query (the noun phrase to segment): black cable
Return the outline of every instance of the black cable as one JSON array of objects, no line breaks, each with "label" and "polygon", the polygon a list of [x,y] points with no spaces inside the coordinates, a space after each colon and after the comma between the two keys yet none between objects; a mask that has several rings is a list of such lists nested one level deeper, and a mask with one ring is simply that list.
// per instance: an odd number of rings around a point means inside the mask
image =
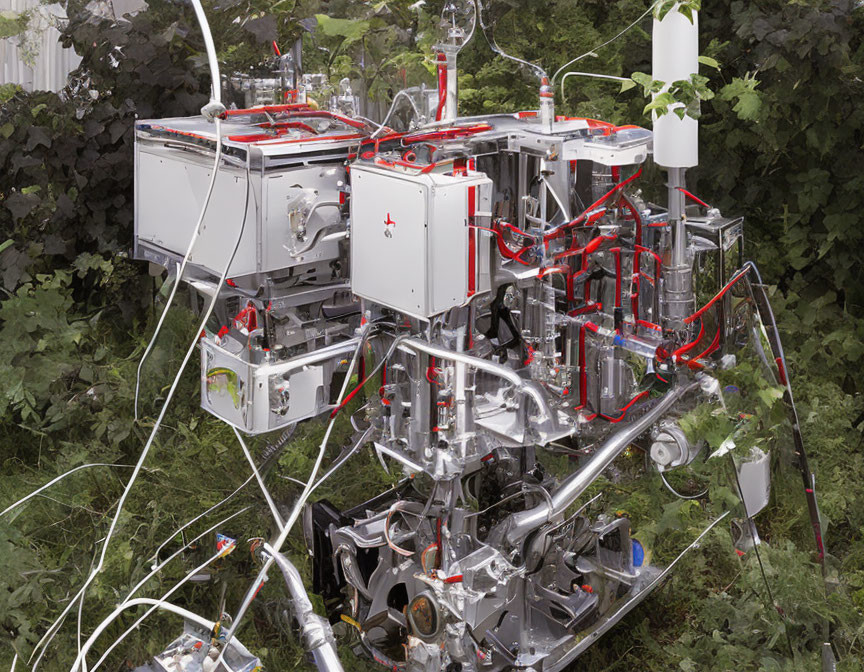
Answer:
[{"label": "black cable", "polygon": [[788,630],[788,620],[784,610],[779,606],[774,597],[765,570],[759,549],[759,545],[754,531],[755,523],[750,515],[748,511],[734,458],[731,452],[727,453],[730,460],[732,470],[734,475],[738,493],[748,523],[748,530],[751,536],[753,543],[753,548],[760,570],[761,575],[771,604],[780,616],[783,622],[785,635],[789,649],[790,656],[794,659],[794,652],[790,636]]}]

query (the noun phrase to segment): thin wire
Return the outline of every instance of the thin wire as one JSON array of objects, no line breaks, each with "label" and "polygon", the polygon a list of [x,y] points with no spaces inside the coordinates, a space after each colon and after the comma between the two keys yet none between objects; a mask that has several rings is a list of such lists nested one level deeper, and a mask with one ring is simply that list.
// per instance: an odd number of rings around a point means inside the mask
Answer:
[{"label": "thin wire", "polygon": [[[561,72],[571,65],[601,49],[617,40],[643,20],[661,1],[657,0],[649,6],[647,10],[634,21],[612,38],[595,47],[589,51],[567,62],[556,71],[552,78],[551,82],[553,86],[556,79]],[[562,95],[563,93],[563,79],[562,81]]]},{"label": "thin wire", "polygon": [[[97,566],[91,573],[81,588],[36,646],[31,657],[35,654],[47,637],[52,637],[55,631],[79,597],[83,595],[95,578],[102,570],[110,541],[113,536],[125,502],[150,450],[187,365],[198,344],[199,339],[213,311],[220,292],[244,234],[247,218],[250,190],[250,175],[248,163],[246,169],[246,190],[243,217],[239,233],[232,251],[209,303],[207,310],[197,329],[169,390],[153,428],[130,478],[118,503],[118,507],[105,539]],[[32,672],[37,669],[38,661],[33,667]]]},{"label": "thin wire", "polygon": [[709,490],[707,489],[700,493],[695,495],[684,495],[680,493],[671,486],[665,477],[664,472],[657,469],[662,481],[668,490],[677,497],[681,499],[688,500],[700,499],[701,498],[708,494]]},{"label": "thin wire", "polygon": [[[134,397],[134,419],[137,423],[139,417],[138,412],[140,383],[143,366],[155,343],[174,299],[190,257],[199,238],[203,221],[209,205],[217,177],[222,155],[221,120],[216,116],[215,121],[216,145],[214,162],[211,176],[198,220],[177,273],[175,280],[154,332],[137,367]],[[211,100],[221,104],[221,81],[215,47],[209,26],[199,0],[191,0],[203,33],[211,77]]]},{"label": "thin wire", "polygon": [[763,582],[765,586],[769,600],[774,608],[780,616],[783,623],[783,628],[789,649],[790,656],[794,658],[794,652],[790,636],[788,630],[788,625],[785,613],[775,600],[767,577],[759,548],[759,544],[754,531],[755,522],[748,511],[741,484],[738,472],[732,452],[727,453],[735,479],[739,497],[746,518],[748,522],[747,528],[750,534]]},{"label": "thin wire", "polygon": [[0,517],[32,498],[36,496],[56,483],[77,471],[87,468],[103,466],[109,467],[128,468],[134,468],[135,465],[104,463],[89,463],[87,464],[78,466],[53,479],[49,482],[26,496],[10,505],[0,513]]},{"label": "thin wire", "polygon": [[533,70],[541,80],[547,76],[545,70],[540,66],[511,55],[503,51],[494,40],[494,36],[490,36],[487,32],[487,27],[484,22],[483,17],[483,9],[481,1],[477,0],[476,10],[482,32],[491,50],[495,53],[505,58],[512,60]]},{"label": "thin wire", "polygon": [[284,527],[284,522],[281,517],[273,499],[263,480],[247,447],[237,428],[232,426],[232,428],[240,444],[244,454],[253,472],[253,476],[255,477],[264,496],[276,524],[281,532]]},{"label": "thin wire", "polygon": [[[314,481],[320,468],[335,421],[338,415],[332,415],[320,445],[319,452],[308,481],[278,538],[272,545],[276,553],[280,552],[290,531],[300,514],[305,503],[314,490],[323,482],[323,478],[316,483]],[[216,662],[216,668],[221,663],[228,645],[236,632],[256,593],[275,561],[273,555],[265,562],[246,594],[242,603],[226,636],[225,645]],[[360,354],[363,350],[371,328],[367,326],[353,355],[344,379],[336,403],[337,408],[341,405],[349,382]],[[373,371],[367,378],[373,376],[390,357],[403,337],[396,337],[394,341],[384,358],[378,363]]]},{"label": "thin wire", "polygon": [[[89,672],[94,672],[104,661],[113,649],[145,620],[151,614],[173,594],[189,580],[217,559],[226,554],[226,548],[221,548],[203,563],[192,570],[182,579],[170,589],[111,644]],[[84,659],[92,646],[105,629],[123,612],[125,604],[121,604],[107,617],[99,624],[85,644],[84,648],[77,658],[70,672],[74,672],[78,669],[88,670]]]},{"label": "thin wire", "polygon": [[400,96],[405,96],[411,104],[411,105],[415,113],[419,118],[420,113],[414,101],[408,93],[404,90],[400,90],[394,97],[389,109],[383,120],[377,129],[371,134],[369,139],[374,139],[380,132],[386,128],[386,125],[395,109],[397,101],[399,100]]},{"label": "thin wire", "polygon": [[234,513],[218,522],[188,542],[164,560],[158,565],[153,566],[150,572],[133,587],[123,600],[123,603],[128,602],[137,591],[172,560],[199,540],[230,520],[251,509],[251,506],[247,506]]},{"label": "thin wire", "polygon": [[160,545],[157,550],[150,559],[154,560],[153,567],[158,561],[158,556],[162,549],[178,535],[190,526],[227,502],[252,481],[255,475],[253,475],[226,497],[222,500],[186,523],[182,526],[171,533]]},{"label": "thin wire", "polygon": [[564,94],[564,87],[567,77],[572,76],[579,76],[623,82],[632,82],[632,80],[628,78],[603,74],[573,71],[565,73],[561,81],[561,94],[563,100]]}]

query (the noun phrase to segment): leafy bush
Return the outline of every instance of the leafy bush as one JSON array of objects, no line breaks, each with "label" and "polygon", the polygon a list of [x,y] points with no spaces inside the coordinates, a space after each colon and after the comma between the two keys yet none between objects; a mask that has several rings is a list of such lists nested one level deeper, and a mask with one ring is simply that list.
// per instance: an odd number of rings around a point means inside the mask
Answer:
[{"label": "leafy bush", "polygon": [[[785,621],[769,602],[755,556],[736,557],[727,534],[715,532],[648,601],[578,662],[581,670],[812,670],[828,617],[846,670],[859,669],[864,635],[864,458],[862,454],[862,286],[861,149],[862,11],[850,0],[768,0],[758,3],[723,0],[705,5],[700,17],[704,53],[722,66],[706,74],[716,96],[701,103],[702,166],[691,174],[693,190],[725,211],[747,217],[748,255],[759,262],[778,310],[826,524],[830,572],[839,572],[839,587],[825,597],[814,562],[799,481],[777,478],[778,495],[760,519],[766,573]],[[0,444],[5,506],[70,468],[92,462],[134,464],[193,322],[181,308],[175,311],[146,370],[143,419],[133,421],[134,372],[165,288],[129,255],[132,227],[132,125],[135,118],[194,114],[206,100],[207,78],[202,42],[189,5],[151,0],[148,11],[116,22],[93,16],[83,0],[70,0],[64,38],[85,59],[63,96],[1,88],[0,133]],[[255,0],[210,4],[209,14],[225,64],[242,69],[258,61],[272,39],[285,46],[304,33],[308,69],[362,80],[363,88],[388,99],[404,83],[431,82],[432,61],[424,55],[442,3],[429,1],[419,13],[408,0],[377,3]],[[0,520],[0,661],[8,665],[14,649],[25,662],[33,646],[85,579],[129,470],[122,466],[84,469]],[[240,458],[232,432],[197,409],[197,372],[190,370],[124,513],[105,568],[84,602],[82,630],[88,633],[150,569],[150,553],[182,523],[213,505],[242,484],[246,475],[227,466]],[[651,69],[648,20],[596,51],[648,8],[646,2],[500,0],[486,17],[502,47],[553,72],[574,56],[590,53],[573,68],[621,76]],[[518,110],[536,106],[536,80],[531,73],[493,54],[479,33],[460,56],[463,114]],[[707,504],[669,502],[661,489],[617,494],[658,554],[693,536],[709,513],[729,504],[718,475]],[[558,95],[558,111],[621,122],[643,119],[644,98],[607,81],[573,77]],[[241,637],[274,669],[293,669],[303,660],[289,627],[273,616],[284,597],[277,581],[266,586]],[[252,485],[222,511],[224,517],[252,504],[222,529],[238,539],[267,534],[267,507]],[[160,615],[132,635],[111,661],[114,670],[159,650],[178,623]],[[362,455],[349,479],[336,479],[322,494],[345,502],[362,498],[361,487],[387,483],[370,454]],[[223,560],[214,577],[227,588],[227,605],[237,604],[253,570],[248,554],[236,553]],[[306,474],[320,427],[312,422],[300,430],[278,468],[289,475]],[[158,596],[209,554],[202,543],[141,589]],[[69,622],[50,648],[42,669],[67,668],[76,655]],[[186,585],[177,598],[215,616],[220,589]],[[299,491],[289,480],[272,479],[278,501],[290,501]],[[308,571],[300,539],[290,540],[302,571]],[[124,628],[116,624],[96,646],[99,651]]]}]

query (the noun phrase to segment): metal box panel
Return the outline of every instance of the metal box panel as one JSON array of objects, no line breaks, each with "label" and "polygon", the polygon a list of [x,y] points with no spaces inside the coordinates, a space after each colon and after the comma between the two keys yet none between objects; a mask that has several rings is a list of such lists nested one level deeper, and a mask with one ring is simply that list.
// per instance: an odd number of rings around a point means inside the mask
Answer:
[{"label": "metal box panel", "polygon": [[[212,161],[209,157],[170,149],[148,150],[139,145],[136,175],[136,230],[138,243],[148,243],[177,257],[185,255],[200,214],[212,171]],[[243,220],[246,184],[245,170],[224,164],[219,170],[210,203],[205,216],[200,237],[189,261],[216,274],[221,273],[229,259]],[[256,272],[256,230],[257,210],[254,199],[250,193],[246,224],[238,251],[229,271],[229,276],[241,276]]]},{"label": "metal box panel", "polygon": [[[291,225],[290,204],[300,190],[313,194],[312,202],[339,202],[339,184],[345,180],[345,168],[340,164],[321,163],[309,165],[291,166],[265,172],[254,170],[250,173],[250,188],[244,233],[228,275],[234,278],[260,273],[272,273],[296,266],[339,258],[338,241],[320,241],[311,249],[298,255],[321,229],[331,232],[341,219],[340,208],[331,206],[317,207],[311,213],[300,237]],[[138,141],[136,145],[135,205],[136,257],[159,261],[161,256],[169,259],[180,259],[185,255],[199,217],[212,172],[213,158],[211,154],[183,150],[160,143]],[[229,258],[243,222],[243,212],[246,193],[246,172],[244,168],[222,162],[199,237],[189,261],[213,275],[221,274]]]},{"label": "metal box panel", "polygon": [[229,424],[249,434],[265,433],[313,417],[330,409],[330,387],[333,375],[347,360],[357,346],[357,340],[349,340],[283,361],[256,364],[243,359],[241,350],[234,353],[211,338],[201,338],[201,407]]},{"label": "metal box panel", "polygon": [[[351,168],[351,265],[352,290],[355,295],[419,318],[426,319],[465,302],[469,293],[468,190],[489,182],[483,175],[457,176],[429,173],[404,173],[371,166],[356,165]],[[482,283],[476,289],[482,289],[489,284]]]}]

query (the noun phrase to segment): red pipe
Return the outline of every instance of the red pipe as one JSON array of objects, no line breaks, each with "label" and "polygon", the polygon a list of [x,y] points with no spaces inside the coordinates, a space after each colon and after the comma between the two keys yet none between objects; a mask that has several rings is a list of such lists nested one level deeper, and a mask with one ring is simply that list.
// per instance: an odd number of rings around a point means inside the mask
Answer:
[{"label": "red pipe", "polygon": [[680,363],[681,359],[681,356],[693,349],[701,340],[704,335],[705,329],[705,325],[704,320],[700,320],[700,329],[696,339],[689,343],[683,345],[672,353],[672,358],[675,363]]},{"label": "red pipe", "polygon": [[691,315],[684,319],[684,323],[689,324],[694,321],[708,310],[732,288],[741,279],[746,276],[750,269],[748,265],[736,275],[707,303],[701,308]]},{"label": "red pipe", "polygon": [[677,190],[684,194],[684,195],[707,209],[711,209],[711,206],[687,190],[677,186]]},{"label": "red pipe", "polygon": [[437,121],[442,121],[444,110],[446,105],[447,87],[447,78],[446,55],[440,52],[437,56],[438,65],[437,70],[438,98],[438,104],[435,119]]}]

